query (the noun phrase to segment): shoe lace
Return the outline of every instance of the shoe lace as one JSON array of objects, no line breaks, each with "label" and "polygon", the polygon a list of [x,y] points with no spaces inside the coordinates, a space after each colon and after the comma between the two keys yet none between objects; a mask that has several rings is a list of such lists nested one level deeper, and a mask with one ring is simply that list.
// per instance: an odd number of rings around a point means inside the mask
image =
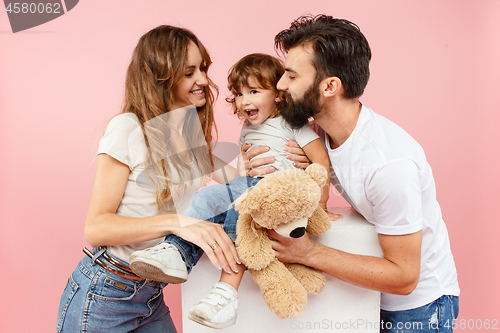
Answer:
[{"label": "shoe lace", "polygon": [[176,249],[178,249],[174,247],[174,246],[168,243],[161,246],[157,246],[152,248],[148,248],[144,250],[152,253],[156,253],[160,252],[164,250],[168,250],[173,248]]}]

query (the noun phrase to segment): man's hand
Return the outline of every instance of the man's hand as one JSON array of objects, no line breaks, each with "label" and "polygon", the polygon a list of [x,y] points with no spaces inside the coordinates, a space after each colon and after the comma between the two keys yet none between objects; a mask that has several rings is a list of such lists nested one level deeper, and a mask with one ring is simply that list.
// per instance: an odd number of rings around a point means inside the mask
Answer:
[{"label": "man's hand", "polygon": [[301,169],[306,169],[312,162],[306,155],[303,149],[294,141],[290,141],[286,143],[286,147],[282,150],[289,153],[289,155],[287,155],[287,159],[294,161],[294,166]]},{"label": "man's hand", "polygon": [[307,233],[303,236],[299,238],[291,238],[285,237],[279,234],[273,230],[268,230],[268,234],[271,239],[271,245],[275,253],[276,258],[283,262],[294,263],[299,263],[307,265],[309,255],[313,253],[314,248],[317,243],[313,242],[308,236]]},{"label": "man's hand", "polygon": [[268,235],[272,238],[271,245],[275,252],[276,258],[284,262],[299,263],[310,267],[319,269],[326,273],[343,281],[366,288],[386,293],[401,295],[407,295],[413,291],[418,284],[420,272],[420,257],[422,234],[421,230],[413,234],[396,236],[379,234],[379,243],[384,255],[382,258],[371,256],[353,254],[337,250],[312,241],[307,234],[300,238],[294,239],[284,237],[278,234],[273,230],[269,230]]}]

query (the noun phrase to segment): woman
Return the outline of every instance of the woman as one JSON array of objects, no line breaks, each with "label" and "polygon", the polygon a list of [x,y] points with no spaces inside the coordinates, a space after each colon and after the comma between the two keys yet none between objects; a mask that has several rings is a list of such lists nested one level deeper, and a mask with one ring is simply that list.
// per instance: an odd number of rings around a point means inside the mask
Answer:
[{"label": "woman", "polygon": [[57,326],[57,332],[176,332],[168,308],[163,301],[162,289],[166,284],[142,279],[129,270],[128,259],[133,251],[153,246],[170,234],[174,234],[201,247],[216,267],[234,267],[239,260],[231,240],[219,225],[199,220],[182,214],[191,197],[205,182],[209,174],[216,181],[224,183],[235,176],[236,170],[212,156],[209,144],[212,140],[212,131],[215,127],[213,115],[213,90],[218,90],[206,75],[212,60],[201,43],[189,30],[170,26],[160,26],[142,36],[134,52],[126,77],[125,103],[122,113],[110,120],[99,146],[94,184],[85,225],[85,239],[94,247],[80,262],[69,278],[60,302]]}]

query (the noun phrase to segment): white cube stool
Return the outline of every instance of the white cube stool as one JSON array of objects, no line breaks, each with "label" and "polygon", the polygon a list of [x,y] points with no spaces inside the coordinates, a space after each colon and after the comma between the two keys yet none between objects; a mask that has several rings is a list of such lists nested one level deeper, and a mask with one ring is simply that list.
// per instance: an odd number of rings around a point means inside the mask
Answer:
[{"label": "white cube stool", "polygon": [[[268,309],[261,295],[259,287],[255,284],[250,276],[246,272],[239,289],[239,303],[238,316],[236,324],[223,330],[225,332],[243,333],[248,332],[296,332],[300,331],[315,332],[379,332],[380,293],[355,286],[326,275],[326,284],[322,292],[318,295],[308,295],[308,301],[307,308],[301,316],[293,319],[281,319]],[[341,220],[332,222],[332,228],[324,235],[314,238],[319,242],[330,247],[350,253],[377,256],[381,257],[382,253],[374,227],[351,208],[337,208],[331,210],[344,216]],[[218,280],[221,272],[214,267],[204,255],[191,273],[187,282],[182,285],[182,304],[183,332],[187,333],[200,332],[214,332],[214,330],[203,326],[192,321],[187,318],[190,308],[206,294]]]}]

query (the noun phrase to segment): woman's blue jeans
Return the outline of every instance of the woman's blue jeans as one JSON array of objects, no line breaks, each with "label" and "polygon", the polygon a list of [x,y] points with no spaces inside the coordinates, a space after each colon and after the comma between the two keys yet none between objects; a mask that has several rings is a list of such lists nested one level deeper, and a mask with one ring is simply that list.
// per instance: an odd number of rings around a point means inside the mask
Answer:
[{"label": "woman's blue jeans", "polygon": [[[80,262],[69,278],[60,300],[56,330],[58,332],[84,332],[93,333],[97,332],[116,333],[132,332],[137,333],[175,333],[176,329],[171,318],[169,309],[164,302],[162,290],[165,285],[164,283],[153,283],[148,280],[138,281],[123,278],[107,271],[97,264],[92,262],[91,258],[85,257]],[[124,265],[129,265],[119,259],[115,258]],[[96,253],[98,249],[94,248],[91,252]],[[101,255],[100,260],[107,262]]]},{"label": "woman's blue jeans", "polygon": [[401,311],[387,311],[381,310],[381,315],[380,332],[383,333],[435,333],[433,332],[446,333],[453,332],[453,327],[459,312],[459,300],[458,296],[445,295],[432,302],[419,308]]},{"label": "woman's blue jeans", "polygon": [[[220,184],[209,186],[198,191],[192,198],[189,206],[184,213],[185,215],[210,222],[222,224],[225,231],[234,242],[236,239],[236,225],[239,215],[232,204],[242,193],[250,187],[254,186],[263,178],[237,177],[225,184]],[[189,273],[202,256],[203,252],[201,248],[174,235],[170,235],[165,238],[164,242],[170,243],[178,248],[185,261]]]}]

